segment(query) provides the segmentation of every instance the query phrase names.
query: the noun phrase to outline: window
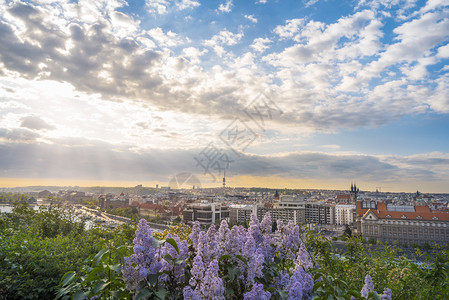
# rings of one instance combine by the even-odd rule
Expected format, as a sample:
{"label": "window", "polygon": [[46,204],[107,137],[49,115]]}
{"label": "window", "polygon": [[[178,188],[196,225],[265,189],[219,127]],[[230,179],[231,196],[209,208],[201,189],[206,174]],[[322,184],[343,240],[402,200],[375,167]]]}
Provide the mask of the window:
{"label": "window", "polygon": [[422,219],[422,216],[418,215],[420,216],[417,216],[417,219]]}
{"label": "window", "polygon": [[402,214],[401,219],[406,219],[407,218],[404,214],[403,216]]}
{"label": "window", "polygon": [[385,218],[391,218],[391,215],[389,214],[385,216],[387,217]]}
{"label": "window", "polygon": [[431,219],[435,220],[438,220],[438,217],[435,216]]}

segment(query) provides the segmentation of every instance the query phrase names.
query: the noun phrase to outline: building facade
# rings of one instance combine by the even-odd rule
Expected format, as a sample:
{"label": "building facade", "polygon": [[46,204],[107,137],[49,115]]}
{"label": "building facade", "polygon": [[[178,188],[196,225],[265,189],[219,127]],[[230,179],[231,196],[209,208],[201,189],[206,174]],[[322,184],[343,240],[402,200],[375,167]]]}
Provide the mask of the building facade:
{"label": "building facade", "polygon": [[334,219],[335,215],[335,207],[321,203],[305,203],[305,223],[310,224],[310,223],[317,224],[323,224],[332,225],[336,223]]}
{"label": "building facade", "polygon": [[183,212],[183,221],[187,224],[192,224],[197,220],[201,226],[207,226],[216,222],[224,219],[229,221],[229,208],[220,204],[222,203],[192,203],[187,205]]}
{"label": "building facade", "polygon": [[357,210],[361,220],[361,235],[365,240],[374,239],[381,242],[385,242],[411,245],[434,244],[446,245],[449,241],[449,213],[445,212],[432,212],[428,206],[404,206],[392,205],[381,202],[373,203],[374,201],[368,202],[358,202]]}
{"label": "building facade", "polygon": [[252,205],[244,205],[234,204],[229,206],[229,220],[230,224],[240,224],[245,222],[251,218],[251,214],[254,213],[254,206]]}
{"label": "building facade", "polygon": [[354,218],[355,205],[349,205],[351,204],[346,205],[342,204],[337,204],[335,207],[335,224],[338,225],[349,225],[353,224],[354,220],[353,216]]}

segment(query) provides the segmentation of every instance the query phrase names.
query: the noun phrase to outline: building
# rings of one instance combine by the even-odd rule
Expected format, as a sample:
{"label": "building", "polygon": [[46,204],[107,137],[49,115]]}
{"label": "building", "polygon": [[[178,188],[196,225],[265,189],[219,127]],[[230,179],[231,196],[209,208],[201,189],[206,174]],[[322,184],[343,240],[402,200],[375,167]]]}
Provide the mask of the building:
{"label": "building", "polygon": [[335,224],[334,215],[335,217],[335,207],[321,203],[305,203],[305,223],[322,224],[332,225]]}
{"label": "building", "polygon": [[292,208],[278,207],[280,206],[274,207],[266,207],[261,205],[257,205],[255,212],[258,220],[262,220],[266,213],[270,211],[271,219],[274,222],[281,219],[284,223],[288,223],[289,221],[293,221],[296,225],[304,223],[304,207],[300,208]]}
{"label": "building", "polygon": [[367,201],[357,202],[357,213],[361,221],[361,235],[365,240],[374,239],[381,242],[385,242],[411,245],[414,244],[437,244],[446,245],[449,240],[449,213],[445,212],[432,212],[428,206],[411,206],[387,204],[383,202]]}
{"label": "building", "polygon": [[188,224],[192,224],[197,221],[203,226],[207,226],[223,219],[229,221],[229,207],[224,206],[220,203],[192,203],[187,205],[183,212],[183,218],[184,222]]}
{"label": "building", "polygon": [[234,204],[229,206],[229,220],[230,224],[240,224],[245,222],[251,218],[251,214],[255,212],[254,209],[255,206],[251,205],[246,205]]}
{"label": "building", "polygon": [[348,225],[353,224],[354,220],[353,215],[354,217],[355,205],[349,204],[337,204],[335,207],[335,224],[338,225]]}

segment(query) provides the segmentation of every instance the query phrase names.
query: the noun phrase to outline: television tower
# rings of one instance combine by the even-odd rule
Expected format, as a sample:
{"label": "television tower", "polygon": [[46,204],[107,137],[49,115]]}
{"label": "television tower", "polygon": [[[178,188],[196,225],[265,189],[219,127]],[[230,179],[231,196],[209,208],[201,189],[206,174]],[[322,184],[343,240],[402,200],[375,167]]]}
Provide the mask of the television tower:
{"label": "television tower", "polygon": [[227,187],[226,186],[226,182],[225,173],[225,169],[224,171],[223,184],[223,188]]}

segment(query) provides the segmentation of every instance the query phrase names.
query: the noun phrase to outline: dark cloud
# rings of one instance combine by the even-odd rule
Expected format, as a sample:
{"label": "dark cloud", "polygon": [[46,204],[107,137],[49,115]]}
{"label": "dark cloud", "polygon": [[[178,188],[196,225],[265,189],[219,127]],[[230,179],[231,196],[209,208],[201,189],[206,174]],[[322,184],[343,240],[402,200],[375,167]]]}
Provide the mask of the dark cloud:
{"label": "dark cloud", "polygon": [[31,129],[38,130],[47,129],[45,130],[50,130],[55,129],[55,126],[49,124],[38,116],[26,116],[21,119],[21,127],[25,127]]}
{"label": "dark cloud", "polygon": [[40,137],[40,135],[32,131],[25,129],[18,128],[10,129],[0,128],[0,141],[3,140],[15,142],[19,142],[19,143],[23,142],[27,143],[35,141],[36,139]]}
{"label": "dark cloud", "polygon": [[[30,131],[25,130],[5,133],[2,129],[0,136],[7,137],[8,141],[0,145],[0,167],[5,177],[32,177],[78,179],[113,180],[167,180],[175,174],[186,172],[200,175],[206,172],[194,158],[202,159],[202,149],[149,149],[137,151],[131,146],[125,145],[119,146],[100,141],[81,138],[68,138],[56,141],[52,144],[38,143],[19,143],[19,141],[36,139],[37,135]],[[239,158],[232,152],[228,152],[229,157],[232,162],[228,170],[230,176],[240,175],[259,176],[278,176],[286,178],[337,180],[341,179],[380,182],[387,182],[414,180],[426,181],[441,180],[441,176],[447,176],[449,169],[437,174],[425,168],[427,163],[426,159],[422,158],[421,164],[410,167],[402,167],[386,162],[375,156],[357,155],[336,155],[314,152],[296,153],[280,156],[266,156],[242,154]],[[217,178],[221,177],[214,166],[210,166],[209,170]],[[410,162],[417,163],[416,159],[411,158]]]}

